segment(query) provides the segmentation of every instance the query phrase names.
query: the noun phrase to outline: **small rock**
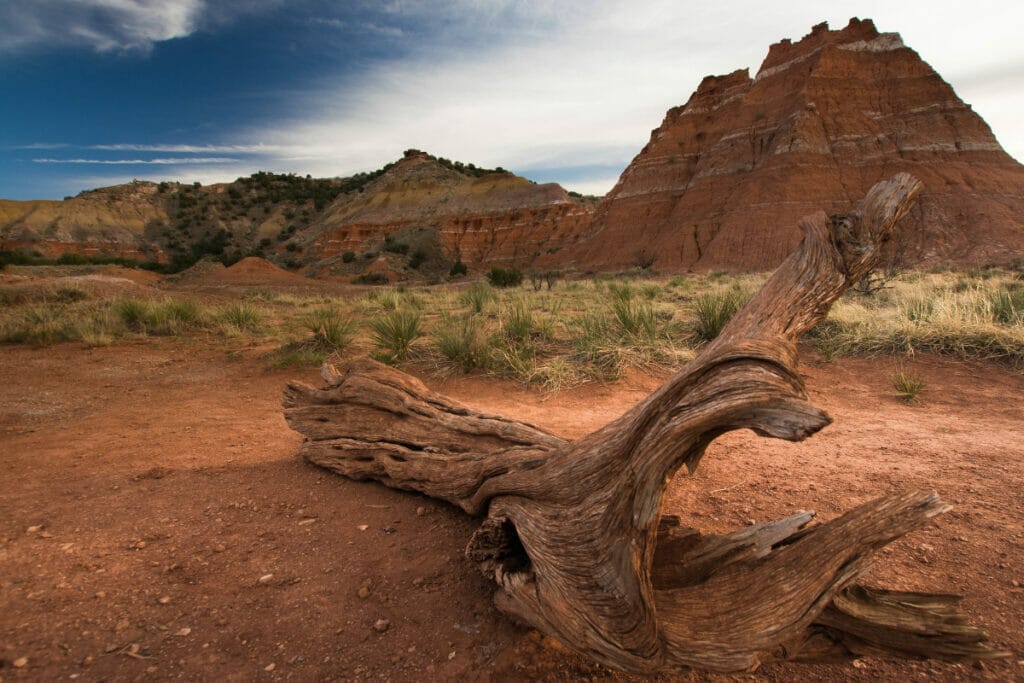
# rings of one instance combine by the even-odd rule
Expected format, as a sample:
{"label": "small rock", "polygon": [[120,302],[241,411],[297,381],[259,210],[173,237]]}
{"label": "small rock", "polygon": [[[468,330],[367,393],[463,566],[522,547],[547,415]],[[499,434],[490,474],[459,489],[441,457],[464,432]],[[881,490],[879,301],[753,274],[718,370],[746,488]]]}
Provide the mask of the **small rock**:
{"label": "small rock", "polygon": [[95,593],[95,597],[98,599],[102,599],[106,597],[106,595],[105,591],[99,591]]}
{"label": "small rock", "polygon": [[929,544],[923,543],[918,546],[918,550],[925,553],[934,551],[934,547]]}
{"label": "small rock", "polygon": [[365,524],[361,524],[356,527],[359,531],[366,531],[369,527]]}
{"label": "small rock", "polygon": [[457,653],[453,650],[448,654],[448,658],[449,660],[453,660],[455,658],[456,654]]}
{"label": "small rock", "polygon": [[171,597],[167,596],[161,596],[157,601],[159,604],[164,605],[168,604],[172,601]]}
{"label": "small rock", "polygon": [[364,585],[358,589],[357,594],[359,598],[364,599],[368,598],[370,594],[370,590],[368,586]]}
{"label": "small rock", "polygon": [[423,585],[425,579],[421,578],[417,578],[412,581],[413,585],[418,587]]}
{"label": "small rock", "polygon": [[183,627],[174,634],[179,637],[185,637],[191,634],[191,628],[187,627]]}
{"label": "small rock", "polygon": [[42,525],[34,525],[27,527],[26,532],[27,534],[31,534],[39,532],[42,528]]}
{"label": "small rock", "polygon": [[276,667],[276,663],[269,663],[264,669],[265,671],[270,672],[274,671]]}
{"label": "small rock", "polygon": [[390,525],[386,525],[381,529],[387,534],[392,534],[396,532],[397,530],[396,528]]}
{"label": "small rock", "polygon": [[47,539],[52,538],[52,534],[47,531],[43,531],[40,533],[40,537],[43,538]]}
{"label": "small rock", "polygon": [[862,669],[867,667],[867,665],[863,660],[859,659],[854,659],[856,660],[853,660],[852,664],[855,668]]}
{"label": "small rock", "polygon": [[1021,586],[1021,582],[1017,580],[1012,580],[1011,583],[1014,588],[1017,588]]}
{"label": "small rock", "polygon": [[317,520],[314,518],[308,518],[300,521],[297,523],[301,526],[308,525],[313,523]]}
{"label": "small rock", "polygon": [[94,661],[94,657],[90,655],[86,656],[81,662],[81,666],[88,667],[92,665]]}
{"label": "small rock", "polygon": [[143,540],[139,540],[135,545],[135,549],[142,549],[146,548],[147,544],[147,542]]}
{"label": "small rock", "polygon": [[219,553],[223,552],[227,549],[226,548],[223,544],[219,544],[213,547],[214,552]]}
{"label": "small rock", "polygon": [[390,627],[390,621],[382,618],[376,621],[373,626],[374,630],[379,633],[383,633],[387,631]]}
{"label": "small rock", "polygon": [[29,659],[25,657],[21,657],[14,660],[12,665],[16,668],[24,668],[28,663]]}
{"label": "small rock", "polygon": [[756,524],[756,520],[752,518],[748,518],[746,521],[746,525],[748,526],[752,526]]}
{"label": "small rock", "polygon": [[421,516],[425,515],[426,511],[425,507],[421,506],[420,506],[418,507],[417,507],[415,512],[417,516]]}
{"label": "small rock", "polygon": [[271,572],[262,576],[258,579],[258,583],[264,585],[268,584],[272,580],[274,575]]}

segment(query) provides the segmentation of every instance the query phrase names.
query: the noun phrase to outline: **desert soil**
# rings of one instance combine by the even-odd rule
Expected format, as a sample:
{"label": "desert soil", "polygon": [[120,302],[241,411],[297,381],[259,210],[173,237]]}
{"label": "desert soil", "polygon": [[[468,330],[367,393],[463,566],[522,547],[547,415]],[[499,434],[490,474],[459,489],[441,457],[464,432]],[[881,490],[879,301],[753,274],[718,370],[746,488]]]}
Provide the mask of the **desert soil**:
{"label": "desert soil", "polygon": [[[231,355],[200,341],[166,340],[108,346],[0,347],[0,680],[606,680],[632,680],[574,655],[551,639],[513,624],[491,606],[492,587],[461,554],[475,523],[457,509],[424,497],[343,479],[297,459],[299,437],[287,428],[279,405],[287,380],[317,381],[316,370],[270,370],[256,351]],[[824,519],[874,497],[900,489],[935,488],[955,509],[882,552],[866,580],[891,587],[964,594],[964,609],[1012,658],[980,666],[871,659],[828,665],[775,664],[737,677],[697,673],[670,680],[1024,680],[1024,463],[1023,375],[990,365],[918,357],[907,364],[928,382],[916,404],[899,402],[890,385],[893,360],[838,359],[827,363],[810,356],[803,365],[811,398],[831,413],[836,423],[803,444],[787,444],[736,432],[714,442],[695,476],[678,475],[672,486],[667,507],[702,530],[724,530],[813,508]],[[424,379],[429,385],[466,403],[536,423],[571,438],[597,428],[644,396],[665,377],[635,373],[616,383],[544,394],[488,378]]]}

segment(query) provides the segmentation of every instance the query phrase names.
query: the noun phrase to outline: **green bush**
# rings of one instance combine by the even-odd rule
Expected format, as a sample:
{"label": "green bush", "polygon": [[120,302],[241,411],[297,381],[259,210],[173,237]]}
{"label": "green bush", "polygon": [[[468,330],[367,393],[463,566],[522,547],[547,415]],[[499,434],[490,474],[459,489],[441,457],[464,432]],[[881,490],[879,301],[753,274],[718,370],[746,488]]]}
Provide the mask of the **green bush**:
{"label": "green bush", "polygon": [[513,267],[508,268],[492,267],[486,276],[488,281],[492,286],[504,288],[509,287],[517,287],[522,283],[523,277],[522,273],[517,269]]}
{"label": "green bush", "polygon": [[426,252],[422,249],[416,249],[413,253],[408,262],[409,267],[413,269],[418,269],[427,258]]}
{"label": "green bush", "polygon": [[458,258],[452,265],[449,271],[449,277],[452,278],[464,276],[468,273],[468,267]]}
{"label": "green bush", "polygon": [[386,274],[377,272],[365,273],[354,278],[353,284],[374,285],[389,284],[389,279]]}
{"label": "green bush", "polygon": [[342,254],[342,261],[345,263],[350,263],[355,260],[356,254],[352,251],[347,251]]}
{"label": "green bush", "polygon": [[312,333],[312,337],[300,345],[305,349],[331,353],[341,353],[350,346],[356,329],[356,323],[350,318],[343,317],[337,309],[329,308],[315,309],[304,322],[304,326]]}

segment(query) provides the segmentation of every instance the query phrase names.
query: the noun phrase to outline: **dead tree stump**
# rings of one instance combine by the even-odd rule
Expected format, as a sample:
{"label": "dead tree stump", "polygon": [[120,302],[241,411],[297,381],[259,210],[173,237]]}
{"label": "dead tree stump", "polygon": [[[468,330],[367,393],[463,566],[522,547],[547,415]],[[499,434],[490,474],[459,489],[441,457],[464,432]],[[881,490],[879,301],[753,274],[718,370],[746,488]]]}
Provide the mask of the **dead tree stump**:
{"label": "dead tree stump", "polygon": [[883,497],[815,527],[812,512],[722,535],[703,535],[660,513],[665,486],[682,465],[694,471],[711,440],[730,430],[748,428],[763,436],[799,441],[825,427],[832,419],[808,402],[796,367],[798,338],[825,317],[831,304],[875,263],[879,250],[921,187],[915,178],[902,174],[873,186],[854,214],[829,217],[820,212],[802,220],[803,242],[714,341],[663,386],[612,423],[572,443],[522,422],[474,411],[433,392],[412,376],[369,360],[354,361],[342,373],[325,366],[323,388],[290,383],[284,401],[287,423],[305,436],[300,452],[307,460],[354,479],[368,479],[448,501],[471,514],[485,516],[465,552],[497,586],[497,607],[602,663],[630,672],[653,673],[694,667],[722,671],[750,670],[769,659],[806,659],[866,653],[954,659],[1002,656],[988,647],[984,632],[967,624],[953,596],[873,590],[854,583],[876,550],[948,509],[935,493],[917,492]]}

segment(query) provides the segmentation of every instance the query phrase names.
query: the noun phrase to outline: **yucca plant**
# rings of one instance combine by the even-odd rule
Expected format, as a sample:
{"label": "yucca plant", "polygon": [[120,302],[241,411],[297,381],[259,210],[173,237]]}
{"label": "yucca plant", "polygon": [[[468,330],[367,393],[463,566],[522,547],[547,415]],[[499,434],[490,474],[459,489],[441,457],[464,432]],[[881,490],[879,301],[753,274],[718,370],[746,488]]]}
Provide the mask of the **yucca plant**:
{"label": "yucca plant", "polygon": [[742,290],[732,288],[703,294],[696,300],[694,310],[696,317],[693,328],[695,336],[701,341],[710,341],[717,337],[734,315],[742,306],[748,297]]}
{"label": "yucca plant", "polygon": [[462,294],[462,301],[469,306],[472,311],[477,314],[482,313],[488,304],[496,299],[495,293],[492,287],[484,283],[475,283]]}
{"label": "yucca plant", "polygon": [[224,306],[219,312],[218,317],[223,324],[234,330],[241,332],[258,332],[262,328],[263,314],[259,308],[249,303],[241,302]]}
{"label": "yucca plant", "polygon": [[356,327],[355,322],[350,318],[342,316],[338,310],[333,308],[320,308],[313,311],[304,322],[304,326],[312,333],[312,337],[302,344],[307,348],[328,353],[341,353],[350,346]]}
{"label": "yucca plant", "polygon": [[406,308],[399,308],[371,321],[372,335],[372,341],[383,353],[383,359],[391,361],[400,361],[406,357],[416,339],[422,336],[421,325],[421,315],[418,311]]}
{"label": "yucca plant", "polygon": [[480,318],[472,315],[462,315],[460,316],[444,316],[435,331],[436,346],[442,355],[450,362],[458,366],[465,372],[469,372],[484,365],[486,361],[487,352],[481,336],[482,322]]}

